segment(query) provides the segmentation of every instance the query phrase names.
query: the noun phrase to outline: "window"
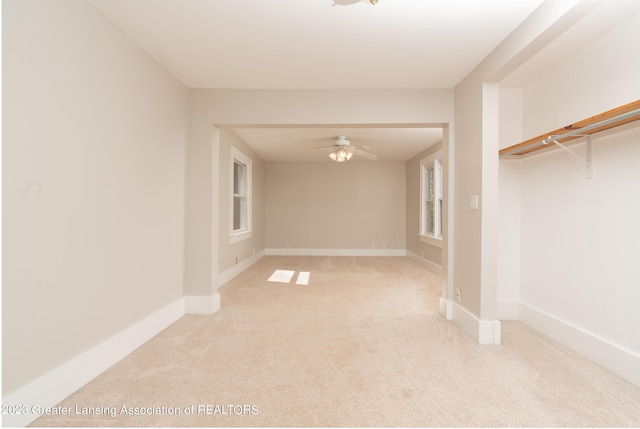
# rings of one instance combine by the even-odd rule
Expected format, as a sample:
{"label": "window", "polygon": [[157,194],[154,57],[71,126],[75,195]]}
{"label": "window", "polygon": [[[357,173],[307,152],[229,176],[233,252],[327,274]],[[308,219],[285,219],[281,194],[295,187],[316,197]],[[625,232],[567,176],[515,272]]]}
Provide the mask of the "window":
{"label": "window", "polygon": [[231,227],[230,242],[234,243],[251,237],[251,159],[233,147],[231,148],[232,162],[232,200]]}
{"label": "window", "polygon": [[442,231],[442,215],[443,211],[442,188],[442,176],[441,151],[421,161],[421,186],[420,193],[421,197],[420,222],[420,235],[421,241],[441,247]]}

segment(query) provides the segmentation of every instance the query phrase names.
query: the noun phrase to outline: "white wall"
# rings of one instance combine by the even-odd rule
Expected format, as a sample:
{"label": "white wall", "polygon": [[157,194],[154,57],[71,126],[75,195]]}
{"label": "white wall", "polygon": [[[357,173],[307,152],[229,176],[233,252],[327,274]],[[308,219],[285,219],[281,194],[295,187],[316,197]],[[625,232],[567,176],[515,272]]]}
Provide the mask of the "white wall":
{"label": "white wall", "polygon": [[[615,28],[595,40],[587,46],[577,51],[555,66],[550,66],[534,80],[524,85],[523,124],[523,139],[527,139],[592,116],[638,99],[640,91],[640,80],[637,72],[640,68],[640,33],[638,29],[639,15],[635,13]],[[597,20],[597,9],[595,15]]]}
{"label": "white wall", "polygon": [[[519,316],[520,284],[520,252],[521,206],[522,202],[521,191],[521,178],[522,160],[504,159],[499,161],[498,259],[497,316],[499,320],[517,320]],[[500,126],[499,145],[500,149],[522,142],[522,88],[500,88]]]}
{"label": "white wall", "polygon": [[[220,160],[218,173],[220,186],[219,191],[219,244],[219,251],[218,268],[219,272],[223,272],[261,252],[265,249],[265,162],[230,130],[221,129],[219,151]],[[232,183],[231,179],[232,169],[231,146],[235,148],[251,159],[252,163],[252,231],[251,238],[230,244],[229,238],[231,227],[232,201]]]}
{"label": "white wall", "polygon": [[[456,88],[455,169],[455,186],[453,203],[455,210],[455,222],[453,227],[455,232],[453,259],[457,262],[454,274],[454,286],[461,290],[461,305],[477,318],[493,319],[496,315],[482,314],[482,296],[490,294],[489,288],[495,288],[495,284],[483,286],[481,281],[482,271],[482,239],[493,240],[490,236],[482,237],[482,220],[489,217],[482,212],[492,209],[490,205],[485,203],[483,192],[483,152],[488,152],[492,149],[482,147],[485,143],[482,137],[483,129],[483,88],[481,78],[471,76]],[[470,210],[469,201],[472,195],[479,196],[479,210]]]}
{"label": "white wall", "polygon": [[[515,180],[521,182],[521,262],[520,305],[521,319],[591,358],[639,386],[640,338],[636,331],[640,323],[640,275],[637,269],[638,246],[640,235],[637,219],[640,203],[637,197],[640,180],[640,128],[637,123],[592,137],[596,145],[596,179],[587,181],[585,165],[564,151],[557,151],[521,161],[520,177]],[[640,98],[640,15],[638,13],[526,85],[523,92],[524,139],[594,115]],[[585,143],[571,147],[585,157]]]}
{"label": "white wall", "polygon": [[390,162],[353,160],[345,163],[325,162],[304,162],[300,163],[278,162],[268,162],[266,170],[266,247],[270,249],[386,249],[405,250],[405,162]]}
{"label": "white wall", "polygon": [[[457,322],[467,332],[482,343],[500,343],[500,325],[496,320],[498,316],[499,252],[499,182],[498,153],[501,133],[505,130],[501,125],[499,82],[518,69],[546,47],[552,44],[563,32],[582,19],[597,5],[593,2],[581,1],[545,1],[515,30],[488,55],[455,89],[455,147],[453,168],[455,180],[453,201],[454,217],[453,230],[455,234],[453,256],[455,262],[447,297],[447,314]],[[470,198],[473,194],[479,197],[479,210],[470,210]],[[453,302],[453,287],[461,290],[461,302]]]}
{"label": "white wall", "polygon": [[[406,249],[413,254],[424,259],[426,263],[425,266],[429,267],[437,271],[441,268],[443,252],[442,248],[420,241],[419,237],[420,229],[420,181],[421,167],[420,162],[432,154],[442,149],[442,141],[432,146],[414,157],[406,163],[406,185],[407,191],[406,212]],[[446,201],[447,196],[443,195]]]}
{"label": "white wall", "polygon": [[218,262],[219,218],[211,215],[219,210],[218,180],[219,158],[219,133],[216,126],[250,124],[259,125],[334,124],[448,124],[453,122],[453,91],[449,89],[418,90],[212,90],[193,89],[189,91],[189,138],[187,160],[185,278],[187,295],[211,295],[217,293],[218,273],[213,267]]}
{"label": "white wall", "polygon": [[[640,324],[640,273],[637,269],[638,245],[640,238],[637,213],[640,209],[640,202],[637,197],[640,180],[640,127],[605,136],[594,137],[596,144],[596,179],[585,180],[585,166],[565,152],[557,152],[523,161],[522,180],[522,253],[521,300],[525,304],[640,355],[640,339],[637,329]],[[584,156],[586,147],[582,143],[575,151]]]}
{"label": "white wall", "polygon": [[3,325],[3,396],[11,393],[183,296],[183,236],[185,143],[187,127],[187,90],[84,1],[3,0]]}

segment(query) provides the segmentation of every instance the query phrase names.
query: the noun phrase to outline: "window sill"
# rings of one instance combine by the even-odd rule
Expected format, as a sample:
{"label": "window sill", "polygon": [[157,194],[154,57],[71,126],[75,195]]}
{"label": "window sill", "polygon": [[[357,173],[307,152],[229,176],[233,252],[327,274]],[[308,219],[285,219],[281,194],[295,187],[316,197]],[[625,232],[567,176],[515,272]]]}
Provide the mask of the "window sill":
{"label": "window sill", "polygon": [[229,238],[229,243],[232,244],[248,239],[250,239],[252,235],[252,231],[243,231],[245,232],[240,232],[232,233]]}
{"label": "window sill", "polygon": [[432,236],[426,235],[419,235],[419,240],[424,243],[440,248],[442,248],[443,247],[442,242],[442,238],[436,238]]}

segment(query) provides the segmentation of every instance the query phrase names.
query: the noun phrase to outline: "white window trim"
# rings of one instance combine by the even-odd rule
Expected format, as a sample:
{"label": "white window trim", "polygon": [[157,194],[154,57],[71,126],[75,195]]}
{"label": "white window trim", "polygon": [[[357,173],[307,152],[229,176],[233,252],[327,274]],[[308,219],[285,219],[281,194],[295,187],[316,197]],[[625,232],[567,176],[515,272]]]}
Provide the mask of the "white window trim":
{"label": "white window trim", "polygon": [[439,234],[440,226],[442,220],[440,217],[438,204],[434,204],[434,212],[435,216],[434,229],[434,233],[426,232],[424,223],[427,181],[426,176],[426,169],[433,165],[435,166],[434,171],[434,177],[441,182],[436,188],[436,192],[435,201],[443,197],[442,192],[442,149],[420,161],[420,202],[419,225],[419,240],[424,243],[437,247],[442,248],[442,235]]}
{"label": "white window trim", "polygon": [[441,248],[443,247],[442,238],[441,236],[437,238],[434,237],[430,235],[424,235],[420,234],[419,236],[419,240],[424,243],[437,247]]}
{"label": "white window trim", "polygon": [[[231,148],[230,177],[230,220],[229,227],[230,231],[229,240],[230,244],[236,243],[251,238],[252,234],[252,160],[239,150],[232,146]],[[246,193],[245,197],[246,203],[246,228],[235,230],[233,225],[234,217],[234,195],[233,191],[234,177],[234,162],[238,162],[246,166],[245,173],[245,179]]]}

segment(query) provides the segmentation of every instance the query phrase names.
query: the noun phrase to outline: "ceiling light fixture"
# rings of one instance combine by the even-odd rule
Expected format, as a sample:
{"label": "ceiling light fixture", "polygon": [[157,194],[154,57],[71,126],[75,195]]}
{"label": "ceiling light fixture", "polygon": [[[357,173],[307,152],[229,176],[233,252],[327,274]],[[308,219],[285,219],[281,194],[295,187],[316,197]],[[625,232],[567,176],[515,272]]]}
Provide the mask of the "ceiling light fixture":
{"label": "ceiling light fixture", "polygon": [[347,161],[351,159],[353,155],[353,153],[343,148],[336,148],[336,149],[329,153],[329,157],[334,161],[339,162],[343,162]]}
{"label": "ceiling light fixture", "polygon": [[379,0],[368,0],[371,5],[375,5],[378,1]]}

